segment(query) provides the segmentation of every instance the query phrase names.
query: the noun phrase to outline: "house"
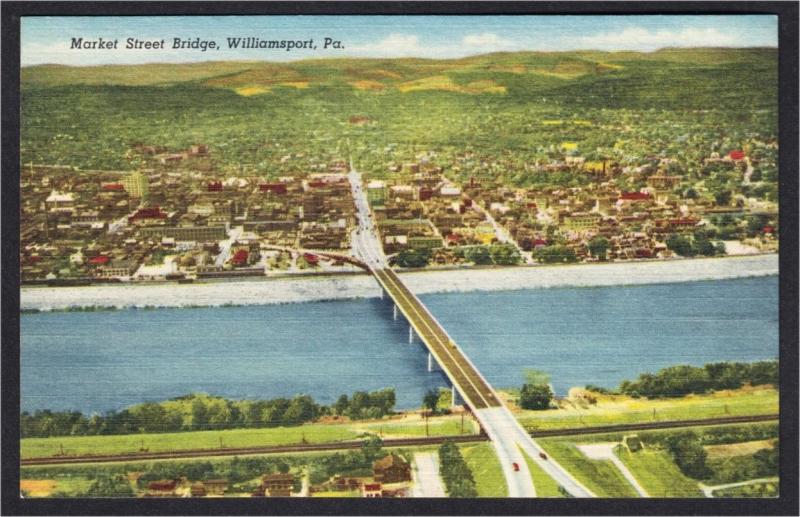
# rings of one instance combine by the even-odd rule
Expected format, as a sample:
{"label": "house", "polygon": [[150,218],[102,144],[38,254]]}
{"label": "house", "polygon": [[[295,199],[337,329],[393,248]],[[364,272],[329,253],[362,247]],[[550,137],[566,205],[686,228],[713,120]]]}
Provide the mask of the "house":
{"label": "house", "polygon": [[45,203],[49,212],[72,212],[74,209],[74,204],[76,199],[74,194],[70,192],[68,193],[63,193],[53,190],[51,194],[46,198]]}
{"label": "house", "polygon": [[294,486],[294,475],[290,473],[279,473],[275,474],[263,475],[261,485],[261,490],[264,495],[271,497],[288,497],[290,496]]}
{"label": "house", "polygon": [[148,492],[152,494],[165,495],[174,495],[178,484],[178,480],[159,480],[148,483],[147,488]]}
{"label": "house", "polygon": [[201,482],[192,484],[190,489],[190,493],[192,497],[202,497],[206,496],[207,492],[203,483]]}
{"label": "house", "polygon": [[223,495],[227,491],[228,487],[228,481],[225,479],[208,479],[203,482],[203,484],[206,494],[211,495]]}
{"label": "house", "polygon": [[740,150],[733,150],[728,154],[729,158],[736,161],[744,159],[746,155],[744,151]]}
{"label": "house", "polygon": [[378,498],[382,497],[382,485],[379,481],[375,483],[364,483],[361,487],[361,491],[362,497],[369,498]]}
{"label": "house", "polygon": [[103,278],[111,278],[130,277],[135,272],[139,265],[135,261],[125,260],[115,260],[99,266],[96,276]]}
{"label": "house", "polygon": [[407,481],[411,480],[411,467],[403,458],[395,454],[390,454],[374,463],[373,468],[374,478],[376,482],[385,483],[393,483]]}

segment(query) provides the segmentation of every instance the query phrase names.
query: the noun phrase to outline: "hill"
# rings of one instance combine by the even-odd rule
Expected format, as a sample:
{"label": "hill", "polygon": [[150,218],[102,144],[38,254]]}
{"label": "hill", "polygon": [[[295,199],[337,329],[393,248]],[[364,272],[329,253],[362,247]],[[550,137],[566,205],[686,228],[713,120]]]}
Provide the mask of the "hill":
{"label": "hill", "polygon": [[[772,139],[777,121],[777,49],[666,49],[651,53],[585,51],[496,53],[450,60],[416,59],[318,59],[289,62],[220,62],[83,67],[47,65],[22,68],[21,154],[24,163],[69,164],[92,169],[130,169],[129,149],[139,142],[178,151],[200,141],[211,145],[218,168],[238,168],[243,162],[267,174],[291,173],[296,164],[282,159],[288,153],[341,156],[340,143],[350,139],[353,154],[366,168],[381,169],[384,159],[376,151],[394,143],[463,149],[468,146],[490,152],[545,150],[573,141],[585,153],[623,154],[622,148],[635,148],[635,155],[656,153],[647,142],[659,141],[662,148],[690,138],[699,153],[721,139],[738,139],[753,132]],[[353,117],[371,122],[357,125],[348,123]],[[581,124],[553,122],[577,119]]]}
{"label": "hill", "polygon": [[56,65],[42,65],[22,68],[21,81],[23,86],[106,85],[131,86],[162,85],[194,82],[208,86],[226,88],[248,95],[254,92],[265,93],[276,87],[307,88],[317,86],[348,86],[355,89],[375,91],[394,89],[401,91],[439,90],[467,93],[503,93],[521,79],[533,86],[557,84],[552,79],[568,81],[588,76],[593,77],[614,75],[661,68],[701,69],[726,68],[743,64],[755,66],[776,63],[777,49],[731,49],[725,48],[667,49],[648,53],[583,51],[496,53],[449,60],[409,58],[391,59],[346,58],[336,59],[311,59],[283,63],[251,61],[227,61],[175,64],[111,65],[84,67]]}

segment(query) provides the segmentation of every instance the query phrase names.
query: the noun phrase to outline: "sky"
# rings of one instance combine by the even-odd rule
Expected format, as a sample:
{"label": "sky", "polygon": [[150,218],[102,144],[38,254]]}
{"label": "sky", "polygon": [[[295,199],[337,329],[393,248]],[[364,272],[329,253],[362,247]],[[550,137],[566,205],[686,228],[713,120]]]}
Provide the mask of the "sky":
{"label": "sky", "polygon": [[[283,61],[312,58],[347,57],[398,57],[453,58],[499,51],[619,50],[652,51],[660,48],[709,46],[722,47],[777,47],[777,17],[770,15],[711,16],[707,15],[607,16],[552,16],[235,16],[139,17],[23,17],[21,24],[21,66],[49,63],[72,65],[125,64],[156,62],[172,63],[217,60],[250,60]],[[314,40],[316,50],[228,49],[227,38],[255,37],[267,40]],[[177,50],[171,48],[174,38],[199,38],[218,42],[219,50]],[[71,39],[119,39],[117,50],[70,49]],[[164,50],[125,50],[126,38],[166,41]],[[325,37],[340,41],[342,49],[322,49]]]}

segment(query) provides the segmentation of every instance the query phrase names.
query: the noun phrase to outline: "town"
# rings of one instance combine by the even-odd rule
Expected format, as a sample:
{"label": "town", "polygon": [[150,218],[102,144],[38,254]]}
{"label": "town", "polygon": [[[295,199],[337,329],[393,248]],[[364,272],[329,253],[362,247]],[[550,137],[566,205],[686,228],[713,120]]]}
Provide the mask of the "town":
{"label": "town", "polygon": [[[84,171],[70,167],[24,166],[22,172],[21,272],[23,282],[189,281],[202,278],[352,271],[351,265],[300,250],[325,250],[348,254],[356,225],[354,204],[346,176],[349,166],[346,157],[310,162],[309,171],[268,179],[252,175],[220,175],[213,170],[213,148],[198,143],[183,151],[151,145],[138,145],[130,149],[149,166],[135,171]],[[640,260],[777,251],[777,204],[771,200],[725,191],[713,194],[701,184],[687,183],[668,159],[651,159],[636,168],[605,160],[593,162],[565,150],[562,158],[534,166],[543,173],[581,175],[588,180],[582,186],[515,188],[495,179],[471,176],[463,182],[452,172],[465,169],[475,157],[467,152],[452,157],[449,165],[433,152],[421,152],[410,161],[387,163],[384,175],[366,179],[365,189],[379,229],[384,250],[396,266],[407,268]],[[736,149],[722,156],[711,152],[701,166],[718,174],[736,175],[747,185],[760,164],[745,151]],[[632,180],[643,187],[629,191],[619,185]]]}

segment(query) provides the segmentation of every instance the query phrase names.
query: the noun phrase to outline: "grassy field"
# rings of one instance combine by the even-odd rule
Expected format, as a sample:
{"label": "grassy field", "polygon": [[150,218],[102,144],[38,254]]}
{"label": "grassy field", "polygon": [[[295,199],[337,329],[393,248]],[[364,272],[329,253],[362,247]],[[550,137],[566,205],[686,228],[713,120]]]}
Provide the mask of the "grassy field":
{"label": "grassy field", "polygon": [[525,458],[527,464],[530,471],[532,480],[535,488],[537,497],[548,498],[561,498],[565,497],[558,489],[559,485],[555,480],[545,473],[545,471],[523,451],[522,453]]}
{"label": "grassy field", "polygon": [[31,497],[47,497],[56,495],[73,496],[83,493],[88,490],[94,481],[85,477],[75,476],[61,476],[55,479],[20,479],[20,489],[24,491]]}
{"label": "grassy field", "polygon": [[488,442],[478,445],[462,447],[461,450],[466,462],[473,474],[476,484],[479,497],[503,497],[507,496],[507,488],[501,466],[493,448]]}
{"label": "grassy field", "polygon": [[549,455],[555,459],[576,478],[599,497],[605,497],[618,498],[622,497],[633,498],[638,497],[637,493],[620,472],[609,460],[590,460],[570,442],[554,439],[543,439],[539,442]]}
{"label": "grassy field", "polygon": [[628,468],[646,491],[653,497],[704,497],[696,482],[683,475],[668,454],[668,452],[645,449],[634,453],[624,450],[618,454],[621,460]]}
{"label": "grassy field", "polygon": [[[377,434],[386,437],[424,437],[426,432],[424,422],[414,418],[409,418],[399,422],[391,422],[383,423],[379,422],[360,425],[355,423],[350,426],[357,431]],[[476,422],[471,417],[465,417],[464,421],[463,434],[460,417],[437,417],[429,420],[428,427],[429,434],[435,436],[447,435],[476,434],[479,430]]]}
{"label": "grassy field", "polygon": [[[379,422],[335,424],[310,424],[301,426],[254,429],[241,429],[154,434],[137,434],[133,435],[32,438],[21,440],[21,458],[30,458],[52,456],[60,453],[63,445],[63,452],[68,455],[131,453],[139,452],[142,446],[150,452],[161,452],[194,449],[218,449],[222,445],[229,448],[299,444],[304,440],[308,443],[322,443],[356,439],[365,433],[379,434],[384,438],[396,438],[425,436],[425,425],[423,420],[413,415],[398,421],[388,420]],[[459,435],[461,428],[461,418],[454,416],[432,418],[427,425],[430,436]],[[475,433],[475,427],[471,421],[465,421],[465,433]]]}
{"label": "grassy field", "polygon": [[514,415],[527,430],[541,430],[622,424],[645,423],[663,421],[674,421],[745,415],[778,414],[779,392],[772,387],[757,387],[738,390],[727,390],[705,395],[693,395],[676,399],[635,399],[620,395],[595,395],[598,402],[592,406],[573,396],[561,402],[559,409],[540,411],[517,411]]}

